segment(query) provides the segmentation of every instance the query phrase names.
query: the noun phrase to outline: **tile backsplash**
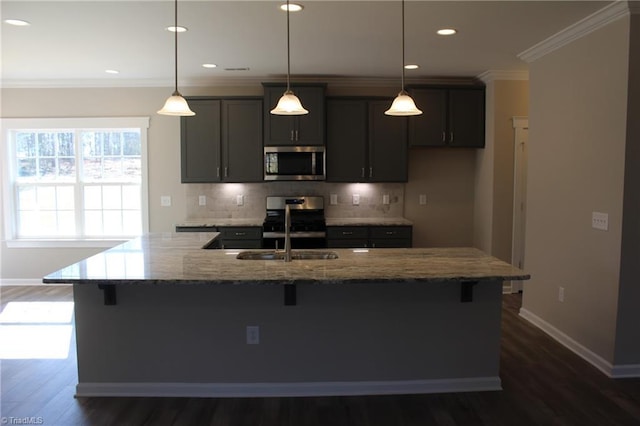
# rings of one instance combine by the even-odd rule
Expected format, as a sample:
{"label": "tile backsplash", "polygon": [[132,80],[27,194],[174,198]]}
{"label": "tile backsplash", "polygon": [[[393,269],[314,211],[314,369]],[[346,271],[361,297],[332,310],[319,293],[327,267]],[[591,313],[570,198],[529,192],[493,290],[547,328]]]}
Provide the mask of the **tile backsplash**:
{"label": "tile backsplash", "polygon": [[[304,182],[295,181],[287,182],[239,183],[201,184],[184,184],[187,203],[187,219],[212,218],[262,218],[265,212],[267,196],[323,196],[325,201],[325,216],[333,218],[384,217],[402,217],[404,212],[404,183],[348,183]],[[337,204],[330,205],[331,194],[337,195]],[[206,206],[199,205],[200,196],[206,196]],[[359,198],[359,205],[354,205],[354,194]],[[242,205],[238,205],[238,196],[242,196]],[[383,203],[386,199],[388,194],[388,204]]]}

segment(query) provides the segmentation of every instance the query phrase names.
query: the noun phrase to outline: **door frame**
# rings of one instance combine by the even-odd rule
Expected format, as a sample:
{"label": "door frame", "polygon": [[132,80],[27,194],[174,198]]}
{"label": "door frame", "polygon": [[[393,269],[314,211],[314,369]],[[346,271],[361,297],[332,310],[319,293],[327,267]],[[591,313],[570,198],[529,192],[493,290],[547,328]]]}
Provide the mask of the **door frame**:
{"label": "door frame", "polygon": [[[512,244],[512,264],[517,267],[523,268],[525,264],[526,215],[527,206],[526,199],[528,144],[528,130],[529,128],[528,117],[512,117],[514,132],[514,192],[513,215]],[[511,281],[511,293],[517,293],[523,290],[523,285],[522,281]]]}

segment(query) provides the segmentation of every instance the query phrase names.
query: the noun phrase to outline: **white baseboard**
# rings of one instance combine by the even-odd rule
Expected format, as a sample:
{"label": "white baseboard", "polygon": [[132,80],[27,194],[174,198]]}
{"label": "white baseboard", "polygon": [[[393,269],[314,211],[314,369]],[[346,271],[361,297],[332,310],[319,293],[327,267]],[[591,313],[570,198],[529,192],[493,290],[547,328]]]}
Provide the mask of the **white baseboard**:
{"label": "white baseboard", "polygon": [[400,394],[448,393],[457,392],[497,391],[502,389],[500,377],[426,380],[346,382],[239,383],[79,383],[76,387],[76,397],[293,397],[316,396],[373,395]]}
{"label": "white baseboard", "polygon": [[51,285],[42,283],[42,278],[26,278],[24,279],[0,279],[0,286],[38,286]]}
{"label": "white baseboard", "polygon": [[640,365],[614,365],[586,347],[541,318],[524,308],[520,308],[519,315],[549,335],[561,344],[588,362],[606,375],[611,378],[623,378],[640,377]]}

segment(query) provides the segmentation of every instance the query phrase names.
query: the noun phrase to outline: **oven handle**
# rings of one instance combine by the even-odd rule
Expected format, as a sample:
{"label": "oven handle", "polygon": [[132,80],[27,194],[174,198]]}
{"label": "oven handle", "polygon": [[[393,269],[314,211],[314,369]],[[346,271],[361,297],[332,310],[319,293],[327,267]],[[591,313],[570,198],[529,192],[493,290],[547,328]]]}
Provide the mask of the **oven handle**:
{"label": "oven handle", "polygon": [[[317,232],[291,232],[290,235],[291,238],[326,238],[326,232],[319,231]],[[283,232],[263,232],[263,238],[285,238],[285,233]]]}

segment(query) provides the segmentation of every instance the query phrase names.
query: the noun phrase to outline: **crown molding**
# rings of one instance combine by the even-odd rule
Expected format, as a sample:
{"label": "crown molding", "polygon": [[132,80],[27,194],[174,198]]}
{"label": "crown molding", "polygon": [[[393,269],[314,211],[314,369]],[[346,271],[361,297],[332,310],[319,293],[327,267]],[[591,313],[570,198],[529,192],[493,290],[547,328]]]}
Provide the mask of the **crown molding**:
{"label": "crown molding", "polygon": [[529,72],[527,71],[490,70],[488,70],[478,75],[477,78],[482,81],[486,84],[495,81],[500,80],[529,81]]}
{"label": "crown molding", "polygon": [[589,34],[611,23],[632,13],[638,13],[640,10],[637,2],[630,2],[618,0],[568,27],[517,55],[521,59],[530,63],[568,44]]}

